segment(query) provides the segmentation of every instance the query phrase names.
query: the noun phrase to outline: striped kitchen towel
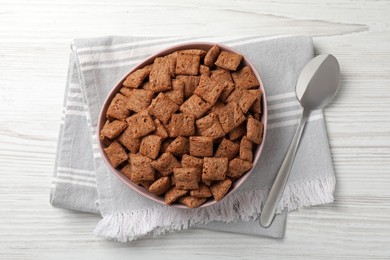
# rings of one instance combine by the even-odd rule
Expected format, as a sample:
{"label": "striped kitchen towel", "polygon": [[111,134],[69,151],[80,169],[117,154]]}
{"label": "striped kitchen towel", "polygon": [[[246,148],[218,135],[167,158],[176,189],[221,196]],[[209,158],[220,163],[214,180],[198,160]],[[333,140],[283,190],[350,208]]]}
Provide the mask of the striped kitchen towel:
{"label": "striped kitchen towel", "polygon": [[[278,215],[271,227],[267,229],[261,228],[256,220],[290,143],[297,125],[301,109],[294,92],[296,80],[303,66],[314,56],[312,38],[303,36],[270,38],[266,39],[255,37],[213,37],[193,38],[173,37],[169,38],[135,37],[114,37],[79,39],[73,41],[64,101],[64,107],[50,200],[53,206],[101,214],[102,218],[94,231],[97,235],[121,241],[133,240],[146,235],[156,235],[161,233],[193,227],[207,228],[224,231],[245,233],[281,238],[284,232],[286,213]],[[260,74],[267,93],[269,118],[268,133],[262,155],[253,173],[241,187],[218,203],[206,208],[188,210],[164,206],[143,197],[120,182],[104,163],[99,152],[97,144],[97,124],[99,112],[108,93],[117,81],[138,63],[150,55],[171,45],[190,41],[203,41],[218,42],[233,47],[250,59]],[[332,202],[335,180],[322,110],[312,113],[306,127],[288,183],[279,206],[279,212],[286,210],[294,210],[302,206],[318,205]]]}

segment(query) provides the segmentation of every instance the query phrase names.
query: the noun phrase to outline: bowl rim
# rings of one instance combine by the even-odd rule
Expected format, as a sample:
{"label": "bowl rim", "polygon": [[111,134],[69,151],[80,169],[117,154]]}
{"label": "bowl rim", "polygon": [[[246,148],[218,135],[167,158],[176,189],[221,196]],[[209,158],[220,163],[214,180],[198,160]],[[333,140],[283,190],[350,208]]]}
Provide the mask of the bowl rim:
{"label": "bowl rim", "polygon": [[[254,154],[253,166],[251,170],[250,170],[232,184],[232,186],[221,201],[225,198],[230,194],[234,193],[245,181],[252,173],[261,156],[264,146],[267,134],[267,128],[268,114],[266,93],[260,76],[252,62],[244,55],[235,49],[220,43],[199,41],[195,42],[189,42],[177,44],[174,44],[151,55],[144,59],[126,73],[120,80],[115,83],[105,99],[99,113],[97,128],[97,135],[99,138],[102,128],[106,121],[106,112],[109,105],[114,97],[118,92],[127,76],[137,70],[153,62],[156,57],[160,57],[174,52],[179,50],[199,48],[207,50],[217,44],[222,50],[242,55],[244,64],[250,66],[260,84],[259,88],[262,92],[262,106],[261,121],[263,124],[263,136],[262,143],[258,145]],[[134,183],[118,170],[113,167],[103,149],[104,149],[102,141],[98,138],[97,139],[99,150],[104,162],[114,175],[122,181],[127,186],[137,192],[141,195],[163,205],[184,209],[192,209],[182,204],[176,203],[166,205],[162,197],[154,195],[146,189]],[[204,208],[216,204],[220,201],[210,200],[195,209]]]}

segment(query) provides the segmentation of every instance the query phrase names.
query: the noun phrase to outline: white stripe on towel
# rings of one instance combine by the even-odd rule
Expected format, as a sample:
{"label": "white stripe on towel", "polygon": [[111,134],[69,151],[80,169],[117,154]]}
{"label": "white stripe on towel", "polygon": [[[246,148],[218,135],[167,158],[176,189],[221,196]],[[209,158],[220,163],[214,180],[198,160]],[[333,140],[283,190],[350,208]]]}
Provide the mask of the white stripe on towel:
{"label": "white stripe on towel", "polygon": [[69,172],[66,173],[58,172],[56,177],[59,179],[66,179],[70,178],[72,180],[78,181],[82,181],[96,183],[96,179],[95,177],[91,177],[83,176],[72,174]]}
{"label": "white stripe on towel", "polygon": [[94,177],[95,173],[95,172],[90,170],[86,170],[73,168],[67,167],[57,167],[57,171],[60,172],[66,172],[79,173],[93,175]]}
{"label": "white stripe on towel", "polygon": [[276,113],[269,115],[268,116],[268,120],[277,119],[285,117],[295,116],[302,112],[302,109],[295,109],[295,110],[280,112],[281,113]]}
{"label": "white stripe on towel", "polygon": [[[267,128],[270,129],[282,127],[290,126],[298,124],[299,120],[299,118],[294,119],[278,122],[276,123],[268,124]],[[309,117],[308,121],[313,121],[318,120],[323,118],[323,114],[321,113],[319,114],[313,115]]]}
{"label": "white stripe on towel", "polygon": [[55,182],[58,183],[63,183],[75,185],[84,186],[95,188],[97,188],[97,185],[95,183],[83,182],[72,180],[66,180],[62,179],[54,178]]}
{"label": "white stripe on towel", "polygon": [[298,100],[294,100],[296,101],[290,101],[277,104],[272,105],[268,105],[267,109],[269,110],[267,111],[273,110],[289,107],[291,107],[299,105],[299,104]]}
{"label": "white stripe on towel", "polygon": [[290,97],[295,97],[296,95],[296,93],[294,92],[290,92],[286,93],[280,94],[269,96],[267,96],[267,100],[268,102],[275,101],[283,99],[292,98]]}

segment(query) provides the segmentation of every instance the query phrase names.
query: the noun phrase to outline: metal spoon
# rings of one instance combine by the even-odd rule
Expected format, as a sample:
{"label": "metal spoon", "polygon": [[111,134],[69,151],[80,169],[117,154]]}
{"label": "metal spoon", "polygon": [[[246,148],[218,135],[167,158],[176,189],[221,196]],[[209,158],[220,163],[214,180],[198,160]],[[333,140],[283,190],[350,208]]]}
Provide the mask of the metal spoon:
{"label": "metal spoon", "polygon": [[309,61],[302,71],[298,79],[296,86],[296,96],[303,108],[303,112],[299,124],[289,148],[268,196],[262,210],[260,218],[260,225],[266,228],[270,226],[275,216],[277,206],[281,198],[290,173],[305,124],[309,117],[311,111],[323,108],[330,103],[336,94],[338,89],[340,74],[339,64],[336,58],[329,54],[324,54],[316,57]]}

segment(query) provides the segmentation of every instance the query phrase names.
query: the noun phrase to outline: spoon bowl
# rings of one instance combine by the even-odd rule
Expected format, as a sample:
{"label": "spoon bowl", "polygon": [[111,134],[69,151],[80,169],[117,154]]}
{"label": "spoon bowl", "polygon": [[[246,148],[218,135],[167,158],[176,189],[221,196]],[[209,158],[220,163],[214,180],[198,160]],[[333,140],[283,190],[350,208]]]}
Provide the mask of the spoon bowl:
{"label": "spoon bowl", "polygon": [[301,104],[305,109],[314,110],[320,109],[329,104],[337,93],[340,74],[340,70],[338,60],[332,55],[328,54],[324,54],[316,57],[309,61],[302,71],[298,79],[296,86],[296,92],[297,98]]}

